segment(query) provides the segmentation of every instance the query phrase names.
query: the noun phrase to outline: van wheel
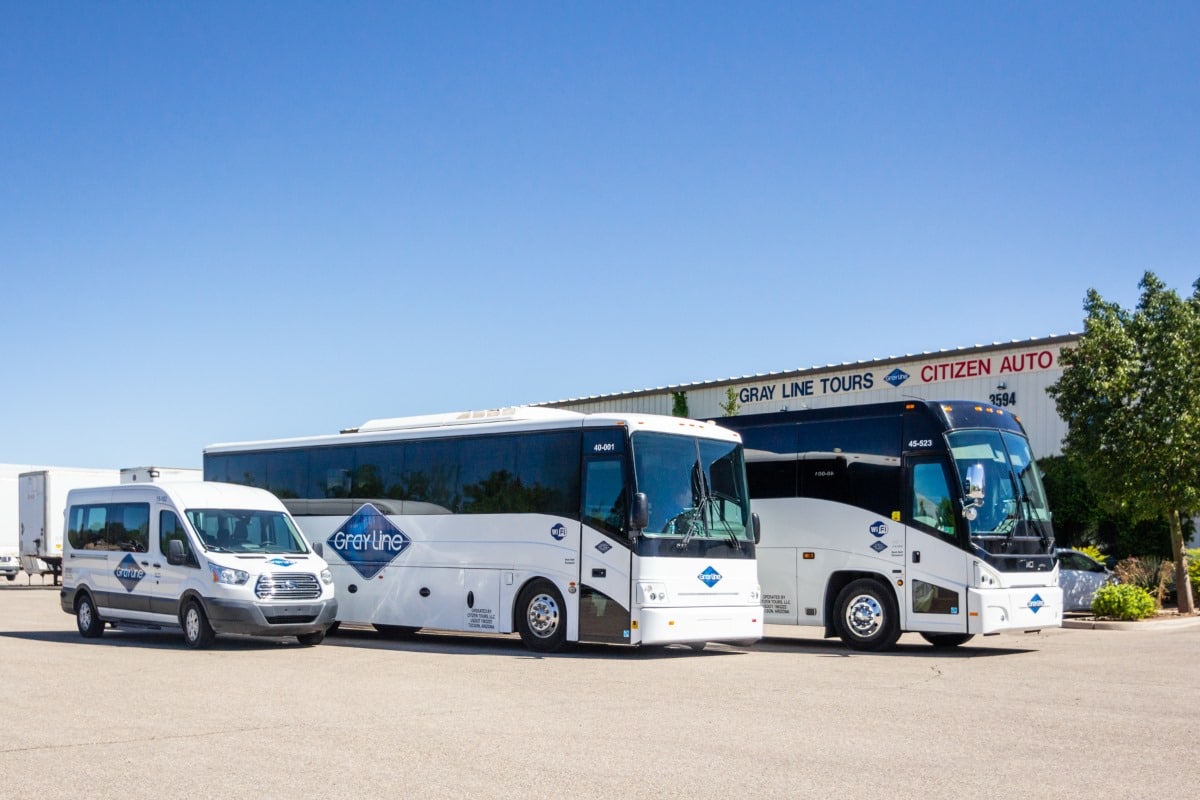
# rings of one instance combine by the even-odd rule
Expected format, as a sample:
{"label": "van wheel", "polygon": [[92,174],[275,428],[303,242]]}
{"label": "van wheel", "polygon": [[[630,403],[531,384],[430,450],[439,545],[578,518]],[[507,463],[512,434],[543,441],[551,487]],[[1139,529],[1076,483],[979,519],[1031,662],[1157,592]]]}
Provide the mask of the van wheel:
{"label": "van wheel", "polygon": [[956,633],[952,634],[940,633],[921,633],[921,636],[932,645],[937,648],[947,648],[956,647],[968,641],[973,638],[973,634],[960,634]]}
{"label": "van wheel", "polygon": [[553,652],[559,650],[565,642],[567,621],[565,608],[560,594],[553,584],[543,578],[532,582],[522,590],[518,600],[517,613],[517,628],[523,642],[529,649],[540,652]]}
{"label": "van wheel", "polygon": [[185,605],[181,616],[181,620],[186,644],[193,649],[207,649],[213,642],[215,634],[200,603],[194,599],[190,599]]}
{"label": "van wheel", "polygon": [[84,592],[76,602],[76,619],[79,632],[84,638],[97,638],[102,635],[104,628],[104,621],[99,617],[90,594]]}
{"label": "van wheel", "polygon": [[325,631],[318,631],[309,633],[296,635],[300,644],[306,646],[312,646],[320,644],[325,638]]}
{"label": "van wheel", "polygon": [[839,593],[836,603],[834,620],[836,629],[842,641],[852,649],[863,651],[881,651],[890,648],[898,640],[900,633],[895,600],[891,588],[871,579],[859,579],[850,583]]}

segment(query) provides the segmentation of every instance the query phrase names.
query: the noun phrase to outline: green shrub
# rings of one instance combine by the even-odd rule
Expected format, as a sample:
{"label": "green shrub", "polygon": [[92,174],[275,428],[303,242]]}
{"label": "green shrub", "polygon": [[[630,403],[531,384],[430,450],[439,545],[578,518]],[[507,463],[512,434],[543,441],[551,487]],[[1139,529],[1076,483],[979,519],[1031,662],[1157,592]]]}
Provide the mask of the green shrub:
{"label": "green shrub", "polygon": [[1121,583],[1136,586],[1144,589],[1156,599],[1157,604],[1161,606],[1170,589],[1174,587],[1174,570],[1172,562],[1155,556],[1131,556],[1121,561],[1115,566],[1114,571]]}
{"label": "green shrub", "polygon": [[1200,596],[1200,548],[1187,550],[1188,560],[1188,572],[1193,591],[1197,596]]}
{"label": "green shrub", "polygon": [[1098,616],[1124,620],[1139,620],[1154,615],[1157,607],[1153,596],[1142,587],[1129,584],[1105,585],[1096,591],[1091,610]]}

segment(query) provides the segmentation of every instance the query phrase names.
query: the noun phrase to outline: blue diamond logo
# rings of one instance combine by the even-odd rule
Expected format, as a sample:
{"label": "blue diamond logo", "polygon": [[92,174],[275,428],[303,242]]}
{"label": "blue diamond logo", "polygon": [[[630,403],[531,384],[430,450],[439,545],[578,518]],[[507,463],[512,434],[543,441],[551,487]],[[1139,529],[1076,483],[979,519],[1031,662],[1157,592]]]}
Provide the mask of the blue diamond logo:
{"label": "blue diamond logo", "polygon": [[140,566],[134,558],[132,554],[127,554],[119,563],[114,571],[114,575],[121,584],[125,587],[128,592],[132,592],[137,586],[142,579],[146,577],[146,573]]}
{"label": "blue diamond logo", "polygon": [[412,544],[411,539],[392,523],[370,503],[364,505],[326,540],[326,544],[365,579],[371,579]]}
{"label": "blue diamond logo", "polygon": [[898,387],[912,376],[897,368],[884,377],[884,380],[894,387]]}
{"label": "blue diamond logo", "polygon": [[603,554],[607,552],[612,549],[611,545],[604,541],[600,541],[595,547],[599,552]]}
{"label": "blue diamond logo", "polygon": [[698,579],[705,583],[710,588],[716,585],[721,580],[723,576],[712,567],[708,566],[705,570],[698,575]]}
{"label": "blue diamond logo", "polygon": [[1032,612],[1036,614],[1045,604],[1045,601],[1039,596],[1041,595],[1035,593],[1035,594],[1030,600],[1028,606]]}
{"label": "blue diamond logo", "polygon": [[881,541],[878,540],[873,543],[870,546],[871,549],[878,553],[882,553],[886,549],[888,545]]}

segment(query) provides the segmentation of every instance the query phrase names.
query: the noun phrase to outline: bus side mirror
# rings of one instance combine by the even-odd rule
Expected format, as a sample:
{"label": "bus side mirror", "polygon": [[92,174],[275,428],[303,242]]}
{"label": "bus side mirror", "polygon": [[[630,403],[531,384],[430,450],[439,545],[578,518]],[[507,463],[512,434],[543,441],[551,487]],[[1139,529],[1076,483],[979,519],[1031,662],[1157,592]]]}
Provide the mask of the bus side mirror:
{"label": "bus side mirror", "polygon": [[965,478],[965,494],[968,499],[974,501],[975,505],[981,505],[985,497],[985,477],[984,466],[980,462],[967,467]]}
{"label": "bus side mirror", "polygon": [[751,517],[752,521],[753,539],[756,545],[760,543],[761,537],[761,521],[758,513],[753,511]]}
{"label": "bus side mirror", "polygon": [[179,539],[170,539],[168,543],[167,560],[169,564],[178,566],[186,564],[186,553],[183,541]]}
{"label": "bus side mirror", "polygon": [[630,523],[631,531],[631,538],[635,537],[649,525],[649,519],[648,498],[644,492],[636,492],[633,497],[632,502]]}

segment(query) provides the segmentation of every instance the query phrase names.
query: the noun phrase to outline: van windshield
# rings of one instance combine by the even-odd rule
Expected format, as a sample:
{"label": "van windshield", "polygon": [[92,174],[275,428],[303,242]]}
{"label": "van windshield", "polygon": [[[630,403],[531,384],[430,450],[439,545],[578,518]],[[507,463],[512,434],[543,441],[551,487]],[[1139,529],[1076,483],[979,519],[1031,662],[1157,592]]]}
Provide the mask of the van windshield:
{"label": "van windshield", "polygon": [[267,554],[299,554],[308,552],[308,548],[291,519],[284,512],[261,510],[212,509],[187,509],[186,515],[206,550],[221,552]]}

